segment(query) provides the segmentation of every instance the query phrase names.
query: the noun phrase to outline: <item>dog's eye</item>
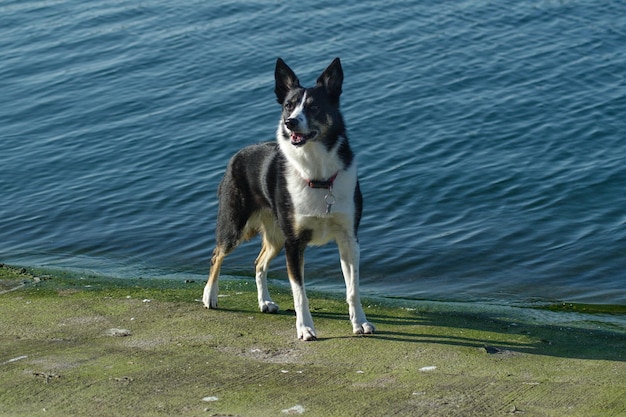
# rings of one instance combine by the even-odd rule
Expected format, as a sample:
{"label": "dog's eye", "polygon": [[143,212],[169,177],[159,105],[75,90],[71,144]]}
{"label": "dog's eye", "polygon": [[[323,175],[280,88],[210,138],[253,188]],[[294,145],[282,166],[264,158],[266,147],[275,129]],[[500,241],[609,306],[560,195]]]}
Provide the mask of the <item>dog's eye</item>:
{"label": "dog's eye", "polygon": [[311,105],[310,107],[309,105],[309,111],[313,114],[317,114],[319,111],[319,106],[315,105]]}
{"label": "dog's eye", "polygon": [[286,110],[290,111],[294,109],[294,103],[290,101],[287,101],[284,106]]}

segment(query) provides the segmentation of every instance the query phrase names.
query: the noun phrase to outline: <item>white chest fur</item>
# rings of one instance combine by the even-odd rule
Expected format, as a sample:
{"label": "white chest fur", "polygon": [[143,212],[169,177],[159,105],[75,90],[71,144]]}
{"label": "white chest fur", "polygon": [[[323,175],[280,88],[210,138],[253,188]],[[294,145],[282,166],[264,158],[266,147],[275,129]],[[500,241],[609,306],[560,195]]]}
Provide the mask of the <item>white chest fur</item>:
{"label": "white chest fur", "polygon": [[294,207],[296,226],[297,230],[312,230],[312,236],[311,245],[322,245],[332,240],[336,240],[339,235],[352,234],[353,229],[355,208],[354,199],[354,188],[356,184],[356,168],[346,171],[341,171],[335,180],[332,190],[332,206],[328,207],[330,189],[316,189],[310,188],[305,180],[298,176],[292,174],[288,180],[288,187]]}
{"label": "white chest fur", "polygon": [[[354,195],[356,184],[356,167],[351,167],[347,170],[339,170],[337,176],[333,183],[332,189],[320,188],[310,188],[307,181],[293,168],[287,179],[288,188],[294,207],[296,215],[302,216],[326,218],[339,213],[352,215],[354,211]],[[329,211],[328,203],[332,203]]]}
{"label": "white chest fur", "polygon": [[[341,162],[334,151],[327,151],[321,144],[311,143],[302,148],[295,148],[291,144],[281,145],[283,151],[289,162],[289,166],[287,170],[287,186],[294,207],[296,226],[297,230],[311,230],[313,234],[310,244],[315,245],[321,245],[337,238],[340,234],[353,233],[354,216],[355,208],[354,197],[357,178],[357,170],[355,162],[345,171]],[[310,188],[306,179],[326,181],[337,172],[332,188],[332,200],[325,198],[331,191],[325,188]],[[328,214],[328,201],[333,203]]]}

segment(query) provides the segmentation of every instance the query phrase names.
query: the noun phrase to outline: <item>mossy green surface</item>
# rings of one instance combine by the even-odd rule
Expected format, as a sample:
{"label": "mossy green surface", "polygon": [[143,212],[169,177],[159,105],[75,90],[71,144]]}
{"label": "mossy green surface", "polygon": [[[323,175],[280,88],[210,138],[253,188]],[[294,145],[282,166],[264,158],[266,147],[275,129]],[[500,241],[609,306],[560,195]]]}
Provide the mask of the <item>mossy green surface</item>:
{"label": "mossy green surface", "polygon": [[371,300],[364,303],[368,317],[377,327],[376,335],[353,336],[343,300],[310,292],[310,303],[319,338],[317,342],[296,341],[291,295],[286,288],[273,288],[272,297],[284,309],[274,316],[258,312],[253,280],[221,281],[220,310],[205,310],[199,300],[205,283],[168,280],[125,280],[57,272],[23,270],[0,267],[0,416],[66,416],[70,415],[111,416],[187,415],[192,416],[276,416],[302,413],[307,416],[626,416],[626,336],[624,332],[528,323],[477,312],[466,313],[450,310],[411,309],[389,306]]}

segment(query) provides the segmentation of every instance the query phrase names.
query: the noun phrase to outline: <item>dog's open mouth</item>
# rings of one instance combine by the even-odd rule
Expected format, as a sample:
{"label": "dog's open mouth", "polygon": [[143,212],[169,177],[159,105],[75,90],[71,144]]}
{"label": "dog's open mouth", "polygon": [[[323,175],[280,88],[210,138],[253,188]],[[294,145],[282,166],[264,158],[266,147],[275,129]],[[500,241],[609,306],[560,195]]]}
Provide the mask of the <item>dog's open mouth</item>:
{"label": "dog's open mouth", "polygon": [[291,132],[291,137],[290,135],[292,145],[299,146],[303,145],[309,140],[313,138],[317,135],[317,131],[310,131],[309,133],[293,132]]}

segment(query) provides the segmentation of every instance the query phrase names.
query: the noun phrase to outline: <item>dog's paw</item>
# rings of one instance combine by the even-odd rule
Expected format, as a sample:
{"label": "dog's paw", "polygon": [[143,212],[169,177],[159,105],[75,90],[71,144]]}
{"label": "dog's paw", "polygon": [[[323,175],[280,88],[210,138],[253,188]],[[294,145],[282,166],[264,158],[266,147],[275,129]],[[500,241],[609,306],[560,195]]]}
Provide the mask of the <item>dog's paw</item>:
{"label": "dog's paw", "polygon": [[218,299],[217,294],[212,294],[211,290],[207,285],[204,289],[203,297],[202,300],[205,307],[205,308],[210,309],[216,309],[217,307],[217,301]]}
{"label": "dog's paw", "polygon": [[317,337],[315,331],[312,327],[304,326],[306,327],[298,328],[297,334],[298,332],[298,338],[304,341],[316,341]]}
{"label": "dog's paw", "polygon": [[353,333],[356,334],[373,334],[375,331],[375,326],[367,321],[362,323],[353,325]]}
{"label": "dog's paw", "polygon": [[260,312],[264,313],[276,314],[279,310],[279,306],[275,303],[272,301],[263,301],[259,303]]}
{"label": "dog's paw", "polygon": [[205,308],[208,309],[217,309],[217,301],[213,301],[209,299],[203,298],[203,303]]}

